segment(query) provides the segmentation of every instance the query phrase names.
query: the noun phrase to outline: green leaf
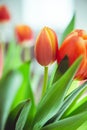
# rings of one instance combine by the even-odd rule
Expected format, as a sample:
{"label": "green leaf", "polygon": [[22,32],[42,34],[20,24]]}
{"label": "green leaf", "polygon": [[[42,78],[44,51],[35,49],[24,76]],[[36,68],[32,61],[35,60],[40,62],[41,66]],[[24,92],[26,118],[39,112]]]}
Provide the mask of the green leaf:
{"label": "green leaf", "polygon": [[65,56],[62,61],[61,61],[59,65],[57,63],[55,66],[53,72],[52,70],[52,74],[48,83],[47,89],[48,87],[49,89],[52,85],[54,83],[66,72],[69,67],[68,62],[68,58],[69,57]]}
{"label": "green leaf", "polygon": [[[87,102],[87,95],[85,94],[87,90],[87,85],[86,85],[86,88],[83,89],[83,91],[81,91],[81,93],[78,94],[78,96],[73,100],[72,104],[68,108],[65,113],[64,113],[62,118],[70,116],[74,114],[74,111],[77,111],[77,113],[79,113],[79,107],[81,106],[82,108],[81,109],[83,108],[83,105],[82,104],[84,104],[85,102]],[[87,105],[85,104],[85,105]],[[85,108],[85,106],[84,107]],[[86,83],[85,83],[86,84]],[[76,112],[75,113],[76,113]]]}
{"label": "green leaf", "polygon": [[[87,82],[86,82],[77,88],[65,99],[63,104],[55,116],[50,120],[49,120],[47,124],[55,121],[56,119],[56,121],[59,120],[64,113],[71,104],[73,101],[74,100],[75,100],[78,95],[81,94],[82,91],[86,88],[87,90]],[[83,108],[84,108],[84,107],[83,106]],[[77,111],[78,111],[78,110],[77,109]],[[76,114],[77,114],[77,113],[76,112]]]}
{"label": "green leaf", "polygon": [[22,82],[22,78],[20,74],[21,73],[19,73],[15,71],[16,72],[12,72],[10,73],[0,81],[0,130],[3,130],[5,126],[6,120],[10,111],[12,104],[12,103],[17,92]]}
{"label": "green leaf", "polygon": [[56,72],[58,68],[58,64],[55,64],[55,65],[50,78],[48,82],[47,88],[49,89],[52,85],[54,78]]}
{"label": "green leaf", "polygon": [[17,45],[14,41],[12,41],[8,44],[8,48],[5,56],[4,71],[4,73],[3,71],[4,75],[8,73],[10,71],[14,69],[15,69],[21,65],[21,47]]}
{"label": "green leaf", "polygon": [[87,121],[86,121],[76,130],[87,130]]}
{"label": "green leaf", "polygon": [[31,105],[29,101],[28,100],[22,109],[21,112],[17,121],[15,130],[23,130],[25,124],[28,116],[28,114],[30,110]]}
{"label": "green leaf", "polygon": [[24,100],[28,98],[30,98],[33,105],[34,107],[35,105],[33,92],[31,86],[30,72],[30,68],[31,62],[27,62],[25,63],[18,68],[18,72],[20,72],[23,78],[23,81],[21,86],[18,92],[17,93],[15,100],[13,104],[13,107],[17,105],[19,102]]}
{"label": "green leaf", "polygon": [[[80,114],[78,114],[74,116],[67,118],[64,119],[56,122],[47,126],[46,126],[40,130],[75,130],[81,126],[86,120],[87,122],[87,111],[85,112],[84,112]],[[84,129],[83,128],[83,130],[84,130]]]}
{"label": "green leaf", "polygon": [[34,95],[32,90],[31,83],[30,72],[31,62],[29,62],[31,61],[27,62],[22,65],[21,64],[21,68],[20,66],[18,70],[20,72],[23,78],[23,81],[21,86],[20,87],[19,91],[18,91],[14,101],[13,104],[12,108],[13,108],[19,103],[24,100],[29,99],[30,99],[32,103],[30,112],[28,118],[27,122],[26,123],[26,127],[29,127],[30,123],[31,123],[36,110],[35,100],[34,99]]}
{"label": "green leaf", "polygon": [[66,72],[69,67],[68,57],[66,55],[60,63],[57,69],[56,70],[55,74],[53,78],[53,83],[54,83]]}
{"label": "green leaf", "polygon": [[62,37],[61,43],[62,43],[66,36],[74,29],[75,23],[75,14],[74,14],[69,24],[65,30],[64,31]]}
{"label": "green leaf", "polygon": [[26,100],[20,103],[11,111],[9,115],[6,123],[5,130],[15,130],[16,123],[21,112],[25,105],[26,104],[29,102],[30,102],[30,100]]}
{"label": "green leaf", "polygon": [[79,87],[80,83],[80,81],[76,79],[74,79],[71,85],[71,86],[68,91],[67,94],[68,95],[74,90]]}
{"label": "green leaf", "polygon": [[58,116],[56,120],[60,120],[59,119],[67,109],[71,104],[77,97],[77,96],[81,94],[83,90],[84,92],[85,88],[87,89],[86,86],[87,88],[87,82],[86,82],[80,86],[76,89],[65,99],[63,104],[61,108],[60,109],[57,114],[58,114]]}
{"label": "green leaf", "polygon": [[79,106],[69,114],[70,115],[68,116],[73,115],[83,112],[87,110],[87,99],[86,102],[85,102]]}
{"label": "green leaf", "polygon": [[53,117],[51,116],[54,116],[60,108],[63,102],[65,95],[67,91],[70,86],[72,79],[77,69],[78,68],[81,61],[82,57],[81,57],[76,60],[76,61],[68,70],[53,86],[50,89],[49,88],[47,92],[42,99],[38,106],[37,111],[34,122],[35,126],[34,124],[34,130],[39,129],[51,118]]}

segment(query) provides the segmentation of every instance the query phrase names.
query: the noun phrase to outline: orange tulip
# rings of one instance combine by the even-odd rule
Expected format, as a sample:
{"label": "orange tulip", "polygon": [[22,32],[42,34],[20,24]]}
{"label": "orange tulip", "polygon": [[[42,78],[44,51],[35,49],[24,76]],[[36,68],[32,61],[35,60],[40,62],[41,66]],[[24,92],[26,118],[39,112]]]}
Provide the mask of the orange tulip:
{"label": "orange tulip", "polygon": [[17,42],[20,44],[26,44],[24,43],[29,44],[30,43],[31,45],[31,42],[34,37],[33,31],[32,30],[29,26],[25,25],[18,25],[17,27],[16,25],[15,32],[17,38]]}
{"label": "orange tulip", "polygon": [[1,5],[0,8],[0,22],[6,22],[10,20],[10,14],[7,7],[5,5]]}
{"label": "orange tulip", "polygon": [[71,66],[76,59],[81,55],[83,55],[83,58],[79,68],[75,76],[75,78],[80,79],[78,80],[86,79],[87,77],[87,33],[83,30],[75,30],[69,34],[64,40],[59,50],[59,54],[57,58],[59,64],[60,62],[64,57],[66,55],[68,56],[69,60],[69,66]]}
{"label": "orange tulip", "polygon": [[0,79],[2,77],[3,65],[3,52],[1,44],[0,46]]}
{"label": "orange tulip", "polygon": [[47,66],[52,63],[57,59],[58,45],[57,37],[55,32],[50,28],[46,27],[44,27],[37,38],[34,50],[35,52],[35,56],[39,64],[41,64],[43,66]]}

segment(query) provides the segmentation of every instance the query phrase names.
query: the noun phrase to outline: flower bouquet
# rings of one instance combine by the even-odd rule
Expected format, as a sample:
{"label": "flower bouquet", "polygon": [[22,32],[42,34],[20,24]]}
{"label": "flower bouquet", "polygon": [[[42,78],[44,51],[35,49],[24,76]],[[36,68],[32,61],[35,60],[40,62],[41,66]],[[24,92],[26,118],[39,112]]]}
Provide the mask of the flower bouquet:
{"label": "flower bouquet", "polygon": [[[34,48],[35,57],[39,64],[43,66],[44,70],[43,83],[41,91],[41,95],[37,104],[35,101],[35,96],[31,84],[33,80],[31,73],[31,66],[32,62],[30,61],[18,65],[20,62],[19,57],[20,53],[18,46],[17,49],[13,43],[6,56],[8,57],[5,63],[3,71],[3,75],[1,75],[0,86],[0,130],[87,130],[87,96],[86,92],[87,88],[87,84],[86,80],[87,76],[87,34],[84,30],[74,30],[73,32],[69,33],[67,37],[65,37],[60,47],[59,47],[56,33],[52,29],[48,27],[44,27],[41,31],[37,37]],[[2,68],[3,64],[2,50],[0,47],[0,74],[2,74]],[[53,63],[55,64],[52,71],[50,76],[48,76],[49,68]],[[13,57],[17,57],[16,62],[14,62],[15,58]],[[11,62],[8,60],[12,57]],[[37,70],[36,66],[33,67]],[[10,70],[9,68],[10,65]]]}

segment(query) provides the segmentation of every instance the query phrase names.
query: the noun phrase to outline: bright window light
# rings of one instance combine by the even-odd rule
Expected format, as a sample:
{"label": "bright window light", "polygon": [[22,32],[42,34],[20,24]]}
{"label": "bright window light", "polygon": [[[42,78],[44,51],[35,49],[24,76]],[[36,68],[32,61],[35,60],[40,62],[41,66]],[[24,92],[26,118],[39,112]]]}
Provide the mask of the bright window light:
{"label": "bright window light", "polygon": [[58,28],[59,30],[63,30],[66,26],[70,20],[73,14],[74,10],[74,5],[72,4],[74,4],[73,0],[23,0],[23,21],[28,24],[29,24],[36,29],[42,28],[44,26],[50,26],[54,28]]}

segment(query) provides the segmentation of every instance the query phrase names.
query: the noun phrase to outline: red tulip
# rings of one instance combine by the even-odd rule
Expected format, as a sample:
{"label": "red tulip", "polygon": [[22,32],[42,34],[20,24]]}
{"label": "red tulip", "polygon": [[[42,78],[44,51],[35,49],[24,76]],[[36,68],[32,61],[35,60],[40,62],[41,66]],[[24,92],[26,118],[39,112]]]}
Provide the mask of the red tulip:
{"label": "red tulip", "polygon": [[[16,25],[15,32],[17,38],[17,42],[20,44],[26,44],[24,43],[29,44],[30,41],[31,42],[34,37],[33,31],[32,30],[29,26],[25,25],[18,25],[17,27]],[[30,43],[30,44],[31,44],[32,43]]]}
{"label": "red tulip", "polygon": [[86,79],[87,77],[87,33],[83,30],[76,30],[74,31],[67,36],[64,40],[59,50],[59,54],[57,58],[59,64],[60,62],[64,57],[66,55],[68,56],[69,60],[69,66],[71,66],[76,59],[81,55],[83,55],[83,59],[81,63],[77,73],[76,72],[75,78],[80,79],[78,80]]}
{"label": "red tulip", "polygon": [[58,45],[57,37],[55,32],[50,28],[46,27],[44,27],[37,38],[34,51],[35,51],[35,56],[39,64],[41,64],[43,66],[47,66],[52,63],[57,59]]}
{"label": "red tulip", "polygon": [[10,14],[7,7],[5,5],[1,5],[0,8],[0,22],[6,22],[10,20]]}
{"label": "red tulip", "polygon": [[0,46],[0,79],[2,77],[3,65],[3,52],[1,44]]}

